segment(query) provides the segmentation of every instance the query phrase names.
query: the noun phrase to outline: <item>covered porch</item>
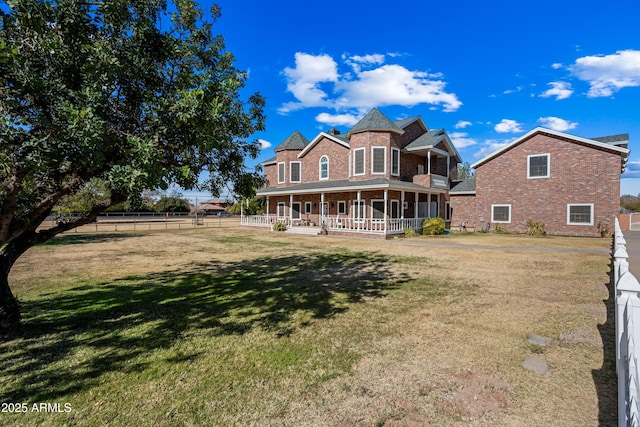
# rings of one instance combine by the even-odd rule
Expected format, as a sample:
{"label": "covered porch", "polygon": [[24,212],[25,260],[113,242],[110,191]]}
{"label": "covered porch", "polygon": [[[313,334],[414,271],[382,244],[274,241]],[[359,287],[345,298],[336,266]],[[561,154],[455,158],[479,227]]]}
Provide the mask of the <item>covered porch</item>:
{"label": "covered porch", "polygon": [[306,227],[315,227],[332,235],[349,234],[366,234],[371,236],[384,237],[403,234],[406,227],[416,230],[421,230],[423,219],[442,216],[446,220],[446,203],[443,189],[428,188],[409,182],[384,179],[362,181],[350,181],[335,183],[329,187],[325,182],[322,187],[313,188],[314,184],[305,184],[283,188],[266,188],[259,191],[257,195],[266,197],[264,215],[242,216],[241,225],[272,228],[275,223],[280,222],[286,224],[287,228]]}

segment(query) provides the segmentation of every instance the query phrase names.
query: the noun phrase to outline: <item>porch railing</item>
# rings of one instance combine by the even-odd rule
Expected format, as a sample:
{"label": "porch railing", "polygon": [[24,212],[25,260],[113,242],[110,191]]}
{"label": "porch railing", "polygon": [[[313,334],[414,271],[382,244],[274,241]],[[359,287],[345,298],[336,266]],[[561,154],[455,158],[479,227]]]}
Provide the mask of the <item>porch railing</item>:
{"label": "porch railing", "polygon": [[[390,219],[386,220],[366,218],[360,219],[348,217],[328,217],[324,219],[328,230],[350,232],[355,232],[397,234],[403,233],[405,228],[410,228],[416,230],[420,229],[424,218],[406,218],[402,219],[398,218]],[[298,219],[292,219],[288,217],[283,217],[260,215],[242,216],[241,224],[249,226],[271,226],[277,222],[283,222],[289,227],[293,225],[301,225],[304,220]],[[323,224],[315,224],[320,227]]]}

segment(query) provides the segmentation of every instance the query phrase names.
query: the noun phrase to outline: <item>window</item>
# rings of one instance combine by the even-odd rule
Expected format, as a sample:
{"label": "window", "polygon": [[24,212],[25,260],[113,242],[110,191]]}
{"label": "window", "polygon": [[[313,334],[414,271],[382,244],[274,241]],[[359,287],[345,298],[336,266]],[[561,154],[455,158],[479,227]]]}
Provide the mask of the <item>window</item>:
{"label": "window", "polygon": [[305,202],[305,214],[311,214],[312,212],[312,202]]}
{"label": "window", "polygon": [[295,202],[293,203],[292,204],[292,219],[300,219],[301,217],[301,203],[299,202]]}
{"label": "window", "polygon": [[371,204],[372,210],[372,219],[375,220],[384,220],[384,210],[385,206],[384,204],[384,200],[372,200]]}
{"label": "window", "polygon": [[344,201],[340,201],[337,203],[338,213],[340,215],[346,215],[346,202]]}
{"label": "window", "polygon": [[392,155],[391,164],[391,175],[398,176],[400,175],[400,150],[396,148],[392,148],[391,151]]}
{"label": "window", "polygon": [[445,202],[445,221],[451,221],[451,216],[452,210],[450,204],[450,202]]}
{"label": "window", "polygon": [[572,225],[593,225],[594,219],[594,213],[593,204],[567,204],[567,224]]}
{"label": "window", "polygon": [[301,182],[301,162],[290,162],[290,182],[294,183],[298,183]]}
{"label": "window", "polygon": [[278,209],[277,216],[280,218],[284,218],[285,216],[285,203],[283,202],[278,202],[278,206],[277,204]]}
{"label": "window", "polygon": [[365,150],[366,149],[362,148],[354,150],[354,161],[353,165],[354,175],[365,175]]}
{"label": "window", "polygon": [[391,200],[391,218],[400,218],[399,201],[397,200]]}
{"label": "window", "polygon": [[372,147],[372,151],[371,174],[386,174],[386,147]]}
{"label": "window", "polygon": [[511,223],[511,205],[492,205],[492,218],[491,222],[498,223]]}
{"label": "window", "polygon": [[322,156],[320,159],[319,169],[320,177],[319,175],[320,180],[325,180],[329,178],[329,160],[327,156]]}
{"label": "window", "polygon": [[548,154],[542,154],[540,155],[531,155],[527,157],[528,161],[528,178],[548,178],[550,175],[550,169],[549,165],[550,155]]}
{"label": "window", "polygon": [[279,163],[278,164],[278,183],[284,183],[286,179],[285,176],[285,163],[283,162]]}
{"label": "window", "polygon": [[358,201],[354,199],[353,204],[353,208],[354,206],[353,213],[354,211],[353,216],[355,219],[362,219],[364,218],[365,210],[365,201],[363,200]]}

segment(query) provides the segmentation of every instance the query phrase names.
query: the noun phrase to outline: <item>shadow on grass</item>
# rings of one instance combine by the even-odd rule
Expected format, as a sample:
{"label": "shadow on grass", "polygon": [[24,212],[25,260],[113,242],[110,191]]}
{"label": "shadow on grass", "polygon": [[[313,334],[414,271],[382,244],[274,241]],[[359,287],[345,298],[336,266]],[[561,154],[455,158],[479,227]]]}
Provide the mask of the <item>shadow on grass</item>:
{"label": "shadow on grass", "polygon": [[[325,319],[347,310],[350,304],[384,296],[386,290],[407,278],[391,272],[391,260],[383,256],[367,253],[339,252],[296,256],[268,257],[223,264],[199,264],[187,271],[163,272],[144,277],[128,277],[112,283],[99,283],[93,286],[79,286],[68,292],[24,303],[24,329],[22,338],[5,344],[0,359],[0,376],[13,380],[0,390],[0,401],[9,402],[53,401],[71,393],[79,392],[98,383],[101,376],[110,372],[141,372],[149,366],[145,354],[170,347],[189,332],[208,336],[241,335],[257,327],[272,332],[275,338],[288,335],[318,319]],[[173,362],[198,357],[195,353],[180,356]]]}
{"label": "shadow on grass", "polygon": [[68,232],[70,233],[60,234],[40,245],[45,247],[50,246],[60,246],[76,244],[113,242],[126,239],[132,237],[139,237],[140,234],[122,232],[116,233],[78,233]]}

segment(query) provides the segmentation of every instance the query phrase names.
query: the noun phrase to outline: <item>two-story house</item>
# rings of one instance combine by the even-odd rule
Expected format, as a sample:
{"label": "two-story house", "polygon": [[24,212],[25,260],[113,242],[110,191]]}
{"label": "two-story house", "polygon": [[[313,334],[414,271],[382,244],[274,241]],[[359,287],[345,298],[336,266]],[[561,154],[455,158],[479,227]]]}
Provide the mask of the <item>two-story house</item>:
{"label": "two-story house", "polygon": [[276,222],[284,222],[290,227],[324,226],[330,234],[362,234],[384,238],[390,235],[403,234],[405,226],[419,230],[423,219],[438,216],[448,220],[450,182],[457,178],[457,164],[462,160],[444,129],[430,130],[420,116],[394,122],[374,108],[345,134],[341,134],[335,129],[320,133],[310,142],[297,130],[275,148],[276,156],[262,163],[268,185],[257,191],[257,195],[265,197],[266,210],[264,215],[244,217],[243,224],[270,227]]}
{"label": "two-story house", "polygon": [[625,167],[628,156],[628,134],[588,139],[542,128],[536,128],[472,165],[477,175],[472,179],[453,183],[450,193],[452,228],[459,228],[493,230],[499,224],[510,232],[527,233],[527,221],[544,222],[547,233],[557,235],[600,236],[612,232],[614,219],[620,212],[620,176]]}

